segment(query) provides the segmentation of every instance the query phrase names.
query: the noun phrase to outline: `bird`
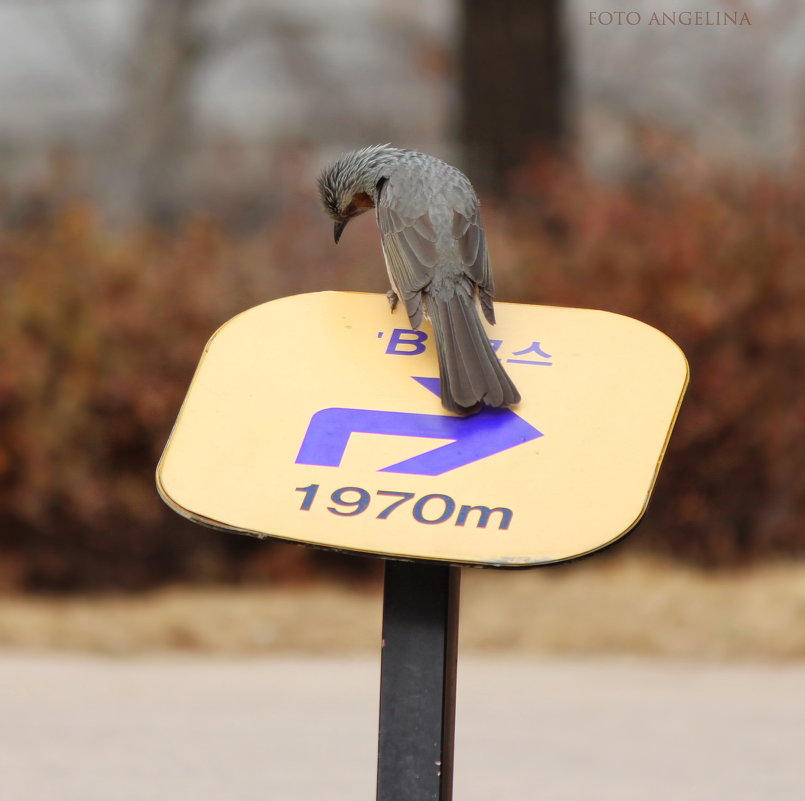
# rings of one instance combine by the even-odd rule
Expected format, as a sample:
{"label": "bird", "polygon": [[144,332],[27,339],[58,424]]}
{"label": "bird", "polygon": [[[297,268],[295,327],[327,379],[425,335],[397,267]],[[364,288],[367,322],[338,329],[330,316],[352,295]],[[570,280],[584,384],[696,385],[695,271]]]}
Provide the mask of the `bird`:
{"label": "bird", "polygon": [[337,245],[349,221],[374,207],[391,289],[387,292],[392,313],[401,300],[413,329],[419,329],[424,319],[431,321],[435,341],[440,375],[440,391],[443,408],[460,415],[474,414],[486,407],[501,407],[520,403],[520,394],[495,354],[478,313],[479,305],[489,325],[496,323],[493,304],[494,286],[478,197],[468,177],[458,169],[433,156],[384,144],[366,147],[343,154],[321,172],[318,183],[321,202],[334,223],[334,238]]}

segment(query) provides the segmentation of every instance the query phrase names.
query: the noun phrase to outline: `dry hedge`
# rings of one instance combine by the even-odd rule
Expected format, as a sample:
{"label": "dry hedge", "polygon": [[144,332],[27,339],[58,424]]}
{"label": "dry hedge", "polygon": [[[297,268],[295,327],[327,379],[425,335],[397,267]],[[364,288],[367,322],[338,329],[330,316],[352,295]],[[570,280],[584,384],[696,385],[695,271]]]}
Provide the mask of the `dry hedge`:
{"label": "dry hedge", "polygon": [[[307,549],[266,552],[266,545],[193,529],[163,507],[154,490],[153,470],[206,339],[224,320],[247,307],[286,294],[324,289],[385,290],[385,271],[372,221],[354,226],[337,250],[311,191],[293,197],[258,230],[242,233],[192,213],[170,232],[144,228],[110,231],[90,205],[63,199],[21,217],[8,215],[0,237],[0,500],[0,585],[19,588],[137,587],[173,578],[237,578],[282,572],[298,576],[312,564]],[[484,205],[499,295],[506,300],[602,308],[634,316],[665,331],[681,345],[691,362],[692,380],[647,520],[625,547],[648,547],[714,566],[805,551],[805,377],[805,179],[800,169],[781,175],[707,166],[692,153],[643,153],[643,167],[628,181],[606,183],[574,165],[537,159],[514,177],[507,207]]]}

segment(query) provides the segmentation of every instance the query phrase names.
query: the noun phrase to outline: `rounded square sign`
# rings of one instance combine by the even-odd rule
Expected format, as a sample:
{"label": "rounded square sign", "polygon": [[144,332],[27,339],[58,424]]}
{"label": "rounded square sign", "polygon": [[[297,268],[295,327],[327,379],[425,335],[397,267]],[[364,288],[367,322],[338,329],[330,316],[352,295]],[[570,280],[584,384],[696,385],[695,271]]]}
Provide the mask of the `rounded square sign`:
{"label": "rounded square sign", "polygon": [[162,497],[174,510],[196,522],[230,531],[376,555],[503,567],[528,566],[569,559],[608,545],[634,527],[645,511],[688,379],[688,365],[680,349],[664,333],[633,319],[604,311],[496,303],[497,325],[487,329],[495,350],[522,394],[522,403],[511,409],[487,409],[468,417],[457,417],[440,407],[437,358],[429,324],[414,332],[402,310],[391,314],[385,295],[326,292],[284,297],[243,312],[222,326],[208,342],[158,467],[157,484]]}

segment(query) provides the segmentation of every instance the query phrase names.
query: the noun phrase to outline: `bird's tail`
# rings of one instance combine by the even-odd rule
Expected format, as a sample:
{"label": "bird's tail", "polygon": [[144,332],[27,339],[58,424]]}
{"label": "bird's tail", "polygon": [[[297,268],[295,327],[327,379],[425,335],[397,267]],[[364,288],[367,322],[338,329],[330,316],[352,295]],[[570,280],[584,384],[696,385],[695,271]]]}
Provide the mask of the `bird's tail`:
{"label": "bird's tail", "polygon": [[426,308],[432,324],[436,343],[440,374],[442,404],[448,410],[464,415],[478,411],[483,404],[496,407],[519,403],[520,395],[495,354],[476,310],[474,298],[460,291],[448,299],[442,299],[426,294]]}

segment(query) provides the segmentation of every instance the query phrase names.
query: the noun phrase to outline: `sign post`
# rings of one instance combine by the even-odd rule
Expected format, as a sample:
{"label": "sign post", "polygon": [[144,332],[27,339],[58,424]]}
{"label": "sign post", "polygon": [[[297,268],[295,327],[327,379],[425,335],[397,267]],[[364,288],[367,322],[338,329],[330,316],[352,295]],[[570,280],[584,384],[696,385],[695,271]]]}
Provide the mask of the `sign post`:
{"label": "sign post", "polygon": [[515,409],[490,409],[461,419],[440,407],[437,362],[428,327],[411,331],[403,314],[390,314],[384,295],[324,292],[282,298],[246,311],[222,326],[208,342],[157,469],[157,488],[169,507],[196,522],[223,530],[386,558],[377,801],[449,801],[451,794],[459,566],[530,567],[572,559],[609,545],[634,527],[645,512],[688,380],[688,365],[680,349],[664,334],[634,319],[602,311],[498,303],[492,344],[524,398]]}
{"label": "sign post", "polygon": [[397,801],[402,798],[417,801],[451,801],[452,789],[460,568],[438,563],[410,563],[388,560],[385,566],[377,785],[377,801]]}

